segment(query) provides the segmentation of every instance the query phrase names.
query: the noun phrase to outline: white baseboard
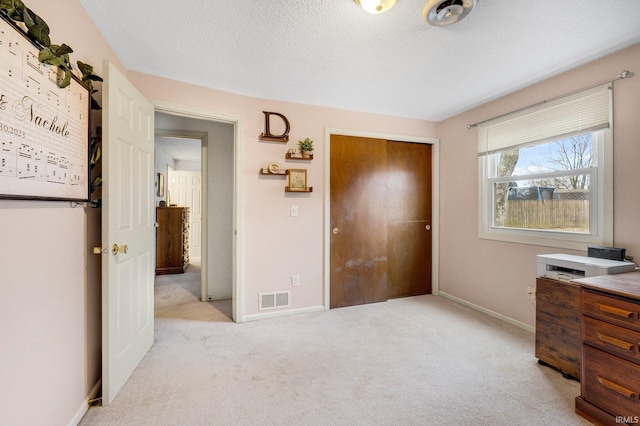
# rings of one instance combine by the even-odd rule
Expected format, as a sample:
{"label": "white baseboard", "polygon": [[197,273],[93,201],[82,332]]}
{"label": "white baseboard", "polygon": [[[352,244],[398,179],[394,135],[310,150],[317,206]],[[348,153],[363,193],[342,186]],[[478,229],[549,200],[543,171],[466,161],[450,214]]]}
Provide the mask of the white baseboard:
{"label": "white baseboard", "polygon": [[444,298],[463,305],[475,310],[483,313],[490,316],[501,320],[531,333],[535,333],[535,327],[498,313],[480,306],[454,296],[442,291],[438,291],[438,295]]}
{"label": "white baseboard", "polygon": [[239,322],[245,322],[273,318],[293,315],[305,313],[309,313],[321,311],[325,310],[324,306],[320,305],[318,306],[314,306],[303,308],[284,310],[273,312],[263,313],[248,315],[244,316]]}
{"label": "white baseboard", "polygon": [[88,410],[88,405],[87,400],[83,401],[80,407],[72,419],[69,424],[69,426],[77,426],[80,422]]}
{"label": "white baseboard", "polygon": [[95,398],[98,394],[100,390],[101,384],[101,378],[92,388],[89,392],[86,399],[82,404],[70,422],[68,426],[77,426],[80,422],[88,410],[89,406],[88,400],[89,401]]}

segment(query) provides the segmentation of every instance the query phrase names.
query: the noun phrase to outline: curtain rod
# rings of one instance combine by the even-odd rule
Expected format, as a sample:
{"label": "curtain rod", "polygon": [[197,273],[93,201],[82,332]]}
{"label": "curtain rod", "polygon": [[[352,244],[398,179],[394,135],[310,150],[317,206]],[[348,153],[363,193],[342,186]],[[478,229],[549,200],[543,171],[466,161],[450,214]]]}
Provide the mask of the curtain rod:
{"label": "curtain rod", "polygon": [[548,99],[539,102],[534,104],[529,105],[507,113],[503,114],[478,122],[471,124],[467,124],[467,128],[471,129],[489,121],[509,115],[515,113],[553,101],[596,87],[601,85],[619,80],[633,77],[634,73],[633,73],[628,70],[625,70],[620,73],[614,77],[591,85],[590,86],[579,89]]}

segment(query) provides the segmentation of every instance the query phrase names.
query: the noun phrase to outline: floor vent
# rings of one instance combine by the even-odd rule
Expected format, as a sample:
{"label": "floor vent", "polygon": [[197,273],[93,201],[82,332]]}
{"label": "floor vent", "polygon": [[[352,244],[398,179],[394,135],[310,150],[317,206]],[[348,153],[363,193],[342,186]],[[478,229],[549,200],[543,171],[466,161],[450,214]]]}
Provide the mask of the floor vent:
{"label": "floor vent", "polygon": [[290,306],[290,291],[286,291],[282,292],[260,293],[260,310],[272,309]]}

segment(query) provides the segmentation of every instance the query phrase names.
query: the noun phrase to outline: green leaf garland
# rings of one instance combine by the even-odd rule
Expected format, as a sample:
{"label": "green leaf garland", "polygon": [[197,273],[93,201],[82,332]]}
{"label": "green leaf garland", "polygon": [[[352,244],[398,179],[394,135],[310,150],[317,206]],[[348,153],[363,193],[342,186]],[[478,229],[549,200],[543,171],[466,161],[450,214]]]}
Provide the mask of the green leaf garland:
{"label": "green leaf garland", "polygon": [[[20,0],[0,0],[0,11],[4,11],[9,18],[16,22],[23,22],[27,29],[26,34],[29,39],[43,47],[39,53],[39,62],[58,67],[65,76],[59,82],[58,87],[64,88],[70,85],[72,74],[72,67],[69,54],[73,52],[72,48],[65,44],[58,45],[52,44],[49,36],[50,28],[44,20],[30,9]],[[82,73],[82,83],[89,91],[91,95],[91,109],[102,109],[96,100],[92,97],[96,91],[93,88],[93,81],[104,81],[98,76],[93,73],[93,67],[78,61],[77,63],[79,68]]]}

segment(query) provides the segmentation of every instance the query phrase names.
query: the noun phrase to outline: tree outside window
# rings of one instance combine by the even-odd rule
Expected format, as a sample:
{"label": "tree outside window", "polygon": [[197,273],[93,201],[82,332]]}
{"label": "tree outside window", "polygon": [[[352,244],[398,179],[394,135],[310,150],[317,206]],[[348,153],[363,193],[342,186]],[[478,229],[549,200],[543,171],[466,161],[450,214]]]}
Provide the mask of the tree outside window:
{"label": "tree outside window", "polygon": [[512,228],[550,230],[585,233],[589,233],[589,193],[593,163],[593,138],[591,132],[556,140],[504,151],[495,154],[495,170],[491,174],[495,176],[494,189],[494,215],[493,226]]}

